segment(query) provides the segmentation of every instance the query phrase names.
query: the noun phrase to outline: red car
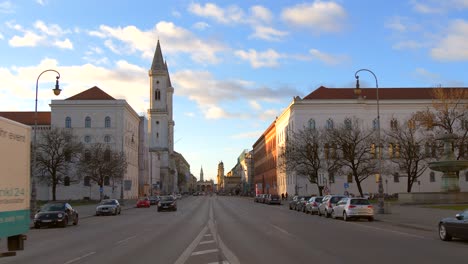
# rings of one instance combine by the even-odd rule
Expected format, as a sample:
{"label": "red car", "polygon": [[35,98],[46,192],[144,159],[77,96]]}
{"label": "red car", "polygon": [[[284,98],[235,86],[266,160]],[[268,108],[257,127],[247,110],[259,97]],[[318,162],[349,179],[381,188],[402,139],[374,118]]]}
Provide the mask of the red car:
{"label": "red car", "polygon": [[147,207],[148,209],[151,205],[150,204],[150,200],[147,198],[142,198],[138,200],[136,206],[138,208],[143,207]]}

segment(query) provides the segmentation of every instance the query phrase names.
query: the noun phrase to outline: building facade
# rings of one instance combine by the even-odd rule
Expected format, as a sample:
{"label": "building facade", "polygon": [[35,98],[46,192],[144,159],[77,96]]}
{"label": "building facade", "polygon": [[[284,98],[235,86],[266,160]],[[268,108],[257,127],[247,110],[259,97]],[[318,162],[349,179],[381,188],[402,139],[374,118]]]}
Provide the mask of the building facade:
{"label": "building facade", "polygon": [[253,156],[254,162],[253,166],[254,170],[254,182],[256,194],[279,194],[280,190],[277,185],[277,149],[276,151],[277,144],[276,137],[277,139],[276,130],[276,121],[274,121],[266,130],[253,146]]}

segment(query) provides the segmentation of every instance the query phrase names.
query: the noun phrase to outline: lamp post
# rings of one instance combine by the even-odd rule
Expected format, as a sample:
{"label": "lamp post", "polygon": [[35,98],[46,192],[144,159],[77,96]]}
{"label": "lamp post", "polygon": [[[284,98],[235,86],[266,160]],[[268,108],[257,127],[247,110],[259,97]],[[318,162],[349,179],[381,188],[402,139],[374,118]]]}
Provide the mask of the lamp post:
{"label": "lamp post", "polygon": [[382,156],[381,149],[380,123],[379,95],[378,82],[376,75],[370,70],[366,69],[365,69],[361,69],[355,72],[356,83],[356,87],[355,92],[358,96],[361,93],[359,85],[359,78],[358,73],[362,71],[366,71],[372,74],[375,79],[376,85],[376,90],[377,112],[377,133],[378,165],[378,191],[379,195],[378,200],[378,209],[377,213],[382,214],[384,213],[384,190],[381,172],[381,160]]}
{"label": "lamp post", "polygon": [[[122,146],[121,150],[123,154],[124,152],[124,143],[125,135],[128,133],[132,133],[131,143],[133,144],[134,142],[134,135],[133,131],[125,131],[122,136]],[[120,198],[123,204],[124,194],[124,186],[123,188],[124,182],[124,175],[122,175],[122,179],[121,188]]]}
{"label": "lamp post", "polygon": [[31,176],[32,181],[31,186],[31,199],[30,204],[32,215],[36,214],[36,210],[37,194],[35,177],[36,167],[36,159],[37,125],[37,112],[38,92],[38,86],[39,80],[42,74],[46,72],[50,72],[51,71],[57,73],[55,88],[53,89],[52,89],[55,95],[57,96],[60,94],[61,90],[59,87],[59,83],[60,73],[57,71],[52,69],[48,69],[40,73],[36,81],[36,89],[35,104],[34,125],[33,148],[33,160]]}

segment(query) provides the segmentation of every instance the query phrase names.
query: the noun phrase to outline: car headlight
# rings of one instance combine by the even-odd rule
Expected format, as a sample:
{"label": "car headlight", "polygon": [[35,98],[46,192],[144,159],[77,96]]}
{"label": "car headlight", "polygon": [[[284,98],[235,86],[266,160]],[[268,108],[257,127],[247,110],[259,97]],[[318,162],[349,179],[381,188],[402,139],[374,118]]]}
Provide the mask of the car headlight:
{"label": "car headlight", "polygon": [[35,219],[39,218],[39,215],[37,214],[36,213],[34,217]]}
{"label": "car headlight", "polygon": [[60,212],[58,215],[58,218],[62,218],[63,216],[62,212],[61,214]]}

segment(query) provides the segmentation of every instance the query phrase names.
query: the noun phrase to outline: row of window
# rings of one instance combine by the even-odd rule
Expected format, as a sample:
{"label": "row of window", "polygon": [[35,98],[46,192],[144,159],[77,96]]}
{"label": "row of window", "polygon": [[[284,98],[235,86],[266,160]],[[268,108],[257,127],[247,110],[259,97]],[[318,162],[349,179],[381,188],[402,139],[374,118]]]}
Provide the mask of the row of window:
{"label": "row of window", "polygon": [[[104,138],[104,142],[106,143],[110,143],[111,141],[111,136],[109,135],[105,135]],[[91,141],[91,137],[90,135],[86,135],[84,138],[85,143],[90,143]]]}
{"label": "row of window", "polygon": [[[91,186],[91,178],[89,176],[85,176],[87,177],[84,177],[83,185],[86,186]],[[106,176],[104,179],[103,185],[106,186],[110,186],[110,177]],[[64,179],[64,186],[70,186],[70,177],[66,176]]]}
{"label": "row of window", "polygon": [[[104,127],[106,128],[110,128],[111,126],[111,118],[108,116],[106,116],[104,122]],[[92,121],[91,117],[87,116],[86,118],[85,116],[85,128],[91,128],[91,125]],[[71,117],[66,117],[65,120],[65,127],[68,128],[72,128],[72,121]]]}
{"label": "row of window", "polygon": [[[398,120],[394,118],[390,121],[390,128],[395,131],[398,127]],[[334,123],[333,119],[329,118],[326,122],[325,127],[327,129],[333,129],[334,127]],[[345,128],[347,129],[351,129],[352,127],[352,122],[350,118],[346,118],[344,121]],[[316,129],[316,123],[314,119],[309,119],[308,124],[308,128],[312,129]],[[461,128],[465,130],[468,130],[468,120],[461,120]],[[379,126],[379,121],[376,117],[373,121],[373,128],[374,130],[378,128]],[[413,128],[417,127],[416,126],[416,122],[413,120],[409,120],[408,123],[408,127]]]}

